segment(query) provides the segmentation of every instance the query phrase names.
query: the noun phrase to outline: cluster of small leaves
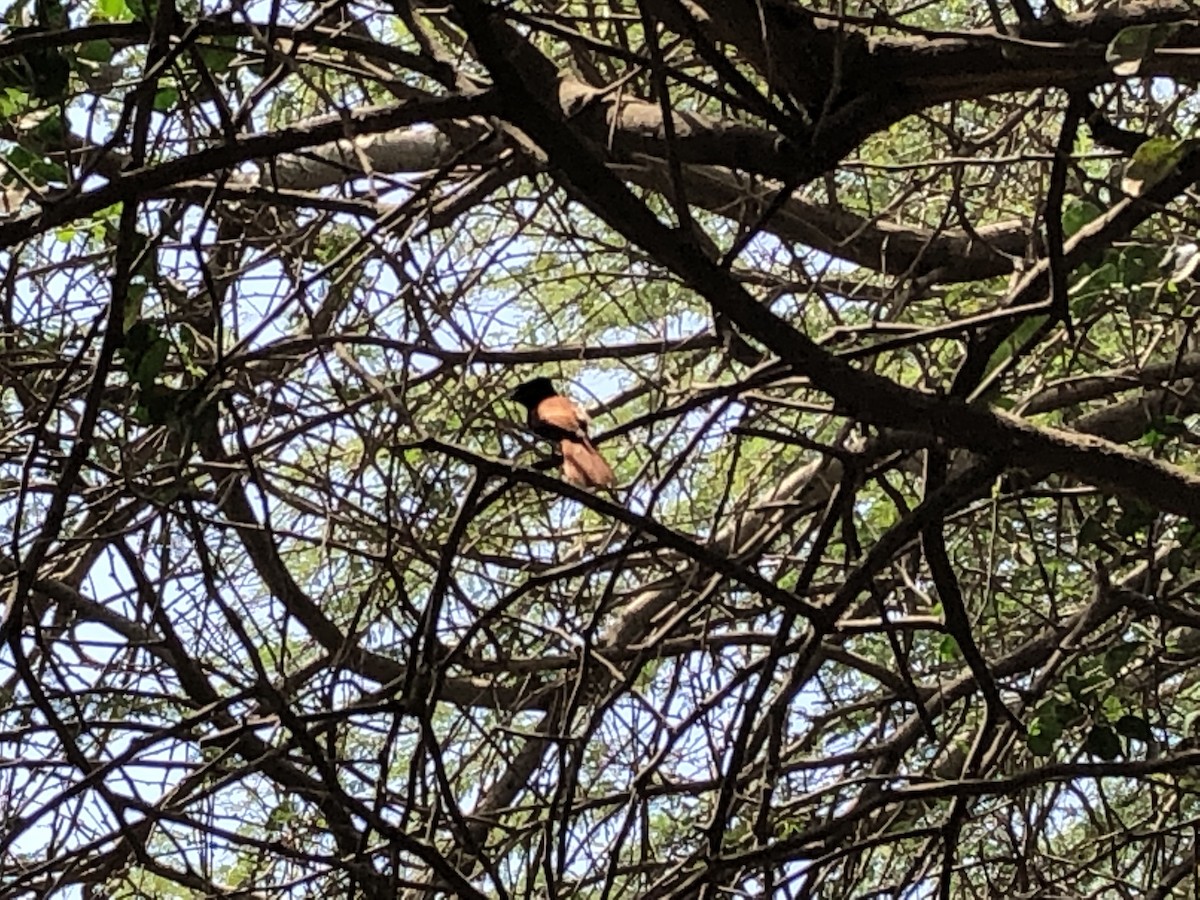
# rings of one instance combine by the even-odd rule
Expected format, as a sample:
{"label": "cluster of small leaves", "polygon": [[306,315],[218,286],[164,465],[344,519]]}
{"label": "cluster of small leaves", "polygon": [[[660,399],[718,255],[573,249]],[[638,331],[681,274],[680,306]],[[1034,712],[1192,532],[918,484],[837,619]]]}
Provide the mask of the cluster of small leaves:
{"label": "cluster of small leaves", "polygon": [[1121,737],[1144,746],[1155,740],[1145,715],[1126,711],[1127,699],[1120,688],[1121,678],[1140,646],[1137,642],[1127,641],[1110,646],[1102,654],[1077,660],[1069,668],[1062,681],[1065,691],[1050,695],[1036,707],[1028,728],[1028,747],[1037,756],[1063,755],[1065,747],[1077,745],[1086,753],[1108,761],[1131,753],[1131,745],[1122,746]]}

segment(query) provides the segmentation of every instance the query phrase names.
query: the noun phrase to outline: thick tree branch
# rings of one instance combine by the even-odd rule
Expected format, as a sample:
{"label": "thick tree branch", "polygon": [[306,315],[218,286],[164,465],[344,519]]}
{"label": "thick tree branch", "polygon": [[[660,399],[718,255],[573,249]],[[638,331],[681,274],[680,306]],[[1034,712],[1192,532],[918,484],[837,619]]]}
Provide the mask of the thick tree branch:
{"label": "thick tree branch", "polygon": [[[460,0],[458,6],[479,52],[491,70],[502,95],[505,114],[542,145],[560,176],[611,226],[631,238],[754,339],[759,340],[851,414],[874,425],[913,430],[937,436],[951,444],[992,456],[1011,466],[1029,466],[1072,474],[1081,480],[1120,495],[1140,499],[1162,509],[1200,520],[1200,478],[1101,440],[1037,427],[1005,414],[906,388],[873,373],[862,371],[824,351],[808,337],[758,303],[734,278],[676,237],[556,119],[557,109],[544,103],[545,92],[531,89],[511,61],[506,45],[519,39],[475,0]],[[1200,177],[1200,152],[1193,152],[1146,199],[1173,194]],[[1148,214],[1148,205],[1122,208],[1127,215]]]}
{"label": "thick tree branch", "polygon": [[40,213],[0,223],[0,249],[4,249],[75,219],[85,218],[114,203],[133,201],[185,180],[236,166],[241,163],[339,140],[349,131],[353,134],[380,132],[411,124],[488,114],[499,102],[494,92],[483,92],[469,96],[454,96],[406,103],[389,108],[357,111],[347,116],[334,115],[310,122],[303,126],[262,135],[248,135],[231,144],[227,143],[157,165],[133,170],[100,187],[48,203]]}

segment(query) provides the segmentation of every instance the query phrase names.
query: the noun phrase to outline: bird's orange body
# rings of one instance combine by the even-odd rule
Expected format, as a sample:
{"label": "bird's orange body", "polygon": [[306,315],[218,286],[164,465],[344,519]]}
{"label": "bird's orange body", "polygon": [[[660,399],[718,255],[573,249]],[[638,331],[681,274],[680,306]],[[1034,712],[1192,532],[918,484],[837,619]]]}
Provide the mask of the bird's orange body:
{"label": "bird's orange body", "polygon": [[613,471],[591,443],[587,434],[589,418],[582,408],[568,398],[556,393],[548,378],[538,378],[520,386],[511,396],[527,407],[529,426],[534,433],[549,440],[558,440],[563,459],[563,476],[572,483],[589,488],[611,487],[615,480]]}

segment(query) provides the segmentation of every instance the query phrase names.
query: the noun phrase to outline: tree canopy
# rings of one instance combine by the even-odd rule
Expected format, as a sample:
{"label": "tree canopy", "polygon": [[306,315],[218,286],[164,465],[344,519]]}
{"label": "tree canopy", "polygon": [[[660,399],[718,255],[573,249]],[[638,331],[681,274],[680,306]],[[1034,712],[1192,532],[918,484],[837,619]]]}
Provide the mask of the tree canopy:
{"label": "tree canopy", "polygon": [[[19,0],[5,10],[0,56],[0,897],[925,897],[1186,897],[1196,892],[1200,693],[1199,240],[1198,234],[1200,15],[1188,1],[713,0],[226,3],[221,0]],[[590,411],[593,441],[616,471],[616,490],[589,492],[562,479],[555,446],[532,435],[510,391],[542,375]]]}

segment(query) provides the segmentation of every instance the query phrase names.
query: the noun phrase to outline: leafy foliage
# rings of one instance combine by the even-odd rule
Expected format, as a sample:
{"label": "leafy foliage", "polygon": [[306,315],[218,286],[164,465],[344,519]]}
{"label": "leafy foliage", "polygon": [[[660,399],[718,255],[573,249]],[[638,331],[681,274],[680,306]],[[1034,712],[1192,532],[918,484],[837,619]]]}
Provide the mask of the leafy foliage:
{"label": "leafy foliage", "polygon": [[[4,10],[0,60],[0,897],[409,896],[1190,896],[1195,890],[1199,529],[1195,184],[1199,24],[1190,3],[760,3],[738,0],[410,5],[35,0]],[[592,495],[562,481],[553,448],[530,434],[509,392],[542,374],[592,413],[591,437],[617,473],[617,491]]]}

